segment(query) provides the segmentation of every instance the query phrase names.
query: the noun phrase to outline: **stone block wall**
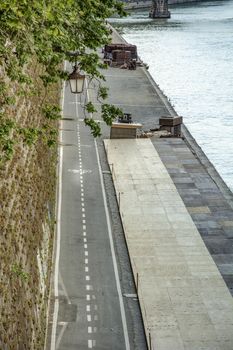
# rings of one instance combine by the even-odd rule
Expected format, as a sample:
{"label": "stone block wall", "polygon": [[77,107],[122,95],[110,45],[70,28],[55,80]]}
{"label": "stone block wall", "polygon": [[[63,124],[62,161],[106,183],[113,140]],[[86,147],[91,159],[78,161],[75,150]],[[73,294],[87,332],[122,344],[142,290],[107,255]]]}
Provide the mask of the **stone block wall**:
{"label": "stone block wall", "polygon": [[[52,249],[54,230],[54,217],[56,174],[57,151],[56,147],[50,149],[43,140],[38,140],[35,145],[28,146],[21,142],[17,141],[13,158],[6,163],[1,165],[0,172],[0,320],[0,349],[13,350],[24,350],[43,349],[50,278]],[[40,79],[36,79],[41,74],[41,69],[36,63],[31,69],[32,76],[41,95],[28,93],[28,96],[18,96],[15,104],[8,109],[8,118],[15,120],[21,125],[28,127],[32,126],[41,128],[45,122],[44,118],[40,112],[41,105],[46,101],[50,103],[59,103],[59,86],[55,85],[46,91],[42,85]],[[57,121],[45,121],[57,129]]]}

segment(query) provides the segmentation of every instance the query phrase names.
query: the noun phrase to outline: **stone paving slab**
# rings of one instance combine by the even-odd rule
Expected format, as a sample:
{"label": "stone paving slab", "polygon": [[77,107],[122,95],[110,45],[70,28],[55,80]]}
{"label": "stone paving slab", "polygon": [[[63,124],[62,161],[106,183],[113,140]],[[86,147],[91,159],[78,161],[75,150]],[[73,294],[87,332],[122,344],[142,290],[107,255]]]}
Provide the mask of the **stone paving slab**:
{"label": "stone paving slab", "polygon": [[[166,139],[154,139],[152,141],[156,150],[160,156],[162,161],[171,177],[195,224],[198,229],[200,234],[224,279],[231,293],[233,294],[233,210],[221,191],[209,174],[196,155],[191,152],[184,140],[168,138]],[[196,160],[200,163],[195,172],[186,166],[186,159]],[[169,154],[172,158],[172,166],[170,159],[166,157]],[[190,187],[186,185],[190,185],[195,192],[190,192]],[[174,166],[174,163],[179,165]]]}
{"label": "stone paving slab", "polygon": [[[155,350],[181,350],[204,349],[228,350],[233,349],[233,299],[199,233],[185,205],[165,167],[150,140],[146,139],[134,140],[105,140],[106,152],[112,173],[133,271],[136,283],[149,346]],[[227,264],[223,264],[225,254],[218,254],[218,263],[226,269],[225,274],[229,274],[231,267],[231,258],[233,253],[229,248],[229,258]],[[205,204],[190,207],[195,209],[193,214],[208,214],[209,206]],[[212,238],[212,249],[217,249],[219,242]],[[216,229],[215,225],[209,220],[209,229]],[[231,227],[231,220],[227,220],[227,228]],[[224,247],[223,251],[227,249],[227,242],[222,242]],[[188,194],[192,198],[195,194]]]}

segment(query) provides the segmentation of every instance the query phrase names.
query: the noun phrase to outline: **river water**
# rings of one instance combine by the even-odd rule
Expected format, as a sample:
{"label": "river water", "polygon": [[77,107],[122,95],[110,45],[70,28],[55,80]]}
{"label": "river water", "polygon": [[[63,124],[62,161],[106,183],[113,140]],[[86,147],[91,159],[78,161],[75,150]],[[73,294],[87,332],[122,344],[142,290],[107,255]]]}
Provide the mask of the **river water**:
{"label": "river water", "polygon": [[170,100],[178,114],[182,115],[186,125],[196,140],[223,178],[229,187],[233,190],[233,0],[224,0],[193,3],[186,5],[178,5],[170,7],[171,13],[171,20],[152,20],[148,18],[148,10],[131,12],[127,18],[121,19],[113,19],[113,25],[121,30],[125,39],[129,42],[137,45],[139,55],[149,66],[149,70],[154,79]]}

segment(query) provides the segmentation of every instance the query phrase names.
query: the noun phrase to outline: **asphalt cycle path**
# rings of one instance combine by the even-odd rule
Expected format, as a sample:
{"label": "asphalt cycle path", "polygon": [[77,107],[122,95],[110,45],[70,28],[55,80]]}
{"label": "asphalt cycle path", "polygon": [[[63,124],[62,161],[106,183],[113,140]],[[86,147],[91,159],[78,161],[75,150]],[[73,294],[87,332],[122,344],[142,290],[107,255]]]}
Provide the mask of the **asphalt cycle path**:
{"label": "asphalt cycle path", "polygon": [[121,350],[130,348],[125,313],[112,237],[111,228],[97,146],[96,142],[90,134],[90,130],[83,123],[83,110],[77,96],[70,93],[68,85],[64,88],[63,119],[61,126],[60,177],[58,200],[58,216],[57,220],[58,230],[56,246],[55,276],[54,293],[55,300],[51,330],[49,349],[54,350],[88,349],[93,348],[102,350],[107,349]]}

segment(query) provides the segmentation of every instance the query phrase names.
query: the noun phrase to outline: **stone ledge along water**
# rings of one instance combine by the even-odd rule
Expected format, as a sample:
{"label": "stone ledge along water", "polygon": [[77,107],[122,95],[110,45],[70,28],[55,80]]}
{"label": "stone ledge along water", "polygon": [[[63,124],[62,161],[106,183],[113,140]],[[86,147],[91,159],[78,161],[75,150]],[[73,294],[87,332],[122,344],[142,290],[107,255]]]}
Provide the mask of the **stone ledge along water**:
{"label": "stone ledge along water", "polygon": [[[180,316],[175,319],[169,317],[164,310],[163,317],[156,321],[159,328],[149,335],[148,329],[146,329],[149,345],[152,338],[158,335],[158,329],[162,342],[166,337],[168,342],[167,349],[174,349],[174,339],[178,345],[175,349],[183,349],[187,350],[203,348],[221,350],[228,350],[233,349],[231,309],[233,289],[233,195],[185,126],[182,127],[183,138],[159,138],[154,135],[151,139],[160,164],[163,169],[163,177],[168,178],[168,174],[174,186],[172,192],[175,192],[180,204],[193,220],[195,227],[184,245],[192,250],[195,244],[195,237],[199,237],[198,241],[202,247],[198,246],[196,253],[203,251],[204,247],[203,242],[208,250],[207,256],[212,256],[210,274],[217,275],[221,285],[221,289],[227,298],[227,304],[224,322],[225,326],[221,328],[222,305],[224,297],[214,294],[219,285],[215,277],[209,279],[209,288],[198,289],[197,285],[194,293],[180,294],[180,299],[173,302],[182,304],[183,309]],[[107,83],[110,88],[108,101],[122,108],[124,112],[131,113],[134,121],[142,124],[143,130],[147,131],[159,127],[159,117],[167,115],[176,115],[175,111],[161,91],[147,70],[143,67],[138,67],[136,71],[123,70],[111,67],[105,74]],[[160,231],[169,233],[170,223],[161,221],[157,196],[152,194],[152,189],[145,181],[142,173],[142,178],[138,179],[141,185],[140,200],[143,204],[146,199],[151,202],[147,207],[151,213],[151,217],[158,218],[157,222],[145,224],[144,233],[138,238],[142,243],[144,239],[144,234],[153,236],[156,241],[156,245],[165,247],[171,245],[162,234],[155,238],[153,228],[160,223]],[[124,195],[124,188],[134,190],[135,183],[130,184],[131,178],[130,174],[125,170],[124,176],[128,174],[126,178],[120,176],[114,168],[123,162],[126,167],[127,162],[135,158],[137,151],[133,148],[120,155],[119,164],[117,155],[114,163],[110,156],[108,145],[106,145],[106,150],[113,173],[113,178],[117,176],[117,185],[121,189],[116,194],[120,200],[128,197]],[[171,216],[176,220],[180,218],[175,224],[177,233],[186,231],[186,223],[182,223],[182,219],[174,203],[177,203],[172,196],[167,197],[169,190],[164,183],[159,199],[171,206]],[[207,303],[214,324],[209,323],[209,317],[200,313],[202,300],[197,301],[195,311],[191,315],[187,311],[194,304],[194,299],[200,297],[200,293],[207,295],[205,303]],[[200,286],[207,271],[199,258],[193,258],[194,270],[189,274],[199,280]],[[151,296],[158,295],[158,300],[149,305],[149,309],[153,314],[153,304],[160,309],[167,303],[159,297],[159,293],[156,287],[151,292]],[[131,222],[137,221],[143,208],[136,208],[132,213]],[[125,42],[113,28],[113,43]],[[189,289],[190,278],[186,279],[181,272],[179,280],[181,284],[186,282]],[[138,200],[130,198],[126,208],[134,207]],[[184,337],[176,333],[177,321],[182,329]],[[208,290],[213,296],[213,303],[208,304]],[[148,154],[143,159],[150,165],[151,158]],[[206,331],[202,333],[198,324],[201,324]],[[155,161],[153,174],[158,173]],[[199,334],[201,339],[195,338],[195,334]],[[155,343],[155,349],[159,349],[158,344]],[[127,214],[121,211],[123,218]],[[132,235],[136,234],[136,230],[132,230]],[[159,322],[165,323],[160,328]],[[198,264],[203,265],[200,271]],[[184,336],[189,328],[190,333]],[[134,169],[138,169],[134,161]],[[145,268],[146,261],[142,264]],[[137,285],[137,277],[134,281]],[[198,231],[200,236],[196,236]],[[219,315],[220,319],[216,321]]]}

